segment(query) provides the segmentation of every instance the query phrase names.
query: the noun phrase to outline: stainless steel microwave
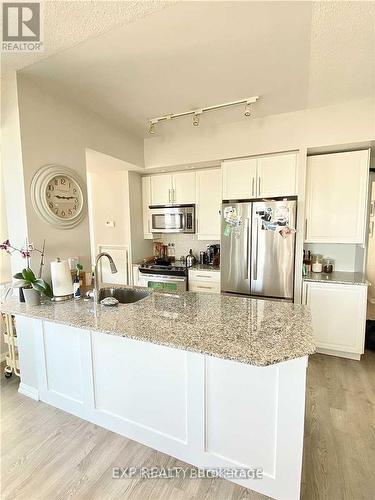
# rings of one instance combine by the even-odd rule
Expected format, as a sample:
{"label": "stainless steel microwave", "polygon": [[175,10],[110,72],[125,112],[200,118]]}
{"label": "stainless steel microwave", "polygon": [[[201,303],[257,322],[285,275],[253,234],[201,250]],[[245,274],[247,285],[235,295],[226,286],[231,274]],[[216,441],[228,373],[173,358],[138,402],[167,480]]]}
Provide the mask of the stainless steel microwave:
{"label": "stainless steel microwave", "polygon": [[195,205],[191,204],[187,205],[159,206],[150,206],[151,218],[151,233],[195,233]]}

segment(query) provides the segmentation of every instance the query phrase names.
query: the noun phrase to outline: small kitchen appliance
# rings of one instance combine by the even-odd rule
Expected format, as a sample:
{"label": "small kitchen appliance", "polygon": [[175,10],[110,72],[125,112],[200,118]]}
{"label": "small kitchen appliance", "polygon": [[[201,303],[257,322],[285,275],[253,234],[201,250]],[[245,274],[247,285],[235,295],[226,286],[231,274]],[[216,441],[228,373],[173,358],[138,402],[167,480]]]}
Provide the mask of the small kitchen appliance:
{"label": "small kitchen appliance", "polygon": [[150,205],[151,223],[151,233],[188,233],[192,234],[195,233],[195,204],[184,204],[186,205],[161,206]]}

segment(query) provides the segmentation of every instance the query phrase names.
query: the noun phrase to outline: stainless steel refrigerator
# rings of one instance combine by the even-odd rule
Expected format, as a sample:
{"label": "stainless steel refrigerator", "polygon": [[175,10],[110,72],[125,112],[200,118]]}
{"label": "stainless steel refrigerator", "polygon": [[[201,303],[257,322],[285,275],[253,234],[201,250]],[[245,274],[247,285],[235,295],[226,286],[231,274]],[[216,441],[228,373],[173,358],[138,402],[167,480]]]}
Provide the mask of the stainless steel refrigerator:
{"label": "stainless steel refrigerator", "polygon": [[280,299],[293,300],[295,253],[296,199],[290,198],[276,201],[226,202],[222,205],[221,218],[221,292],[227,292]]}

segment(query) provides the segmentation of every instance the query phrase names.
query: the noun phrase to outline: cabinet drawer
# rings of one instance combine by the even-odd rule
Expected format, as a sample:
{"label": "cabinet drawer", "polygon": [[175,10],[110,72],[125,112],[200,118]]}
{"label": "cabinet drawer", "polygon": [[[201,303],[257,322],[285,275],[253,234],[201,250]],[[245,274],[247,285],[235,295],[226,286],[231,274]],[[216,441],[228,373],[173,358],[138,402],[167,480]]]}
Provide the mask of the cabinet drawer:
{"label": "cabinet drawer", "polygon": [[220,283],[216,283],[200,281],[189,281],[189,291],[195,292],[212,293],[220,293]]}
{"label": "cabinet drawer", "polygon": [[202,281],[210,283],[220,283],[220,272],[216,271],[205,271],[193,270],[189,270],[189,280],[196,281]]}

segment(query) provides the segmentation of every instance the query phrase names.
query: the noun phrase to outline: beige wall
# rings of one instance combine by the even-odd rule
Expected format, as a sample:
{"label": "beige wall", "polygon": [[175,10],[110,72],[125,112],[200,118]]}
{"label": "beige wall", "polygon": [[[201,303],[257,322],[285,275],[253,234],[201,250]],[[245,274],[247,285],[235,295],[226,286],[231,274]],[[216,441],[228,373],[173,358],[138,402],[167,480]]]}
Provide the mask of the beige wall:
{"label": "beige wall", "polygon": [[[5,140],[7,147],[14,149],[15,139],[21,129],[22,157],[19,149],[4,159],[5,167],[5,185],[7,208],[13,207],[8,216],[8,227],[13,240],[21,245],[28,231],[29,240],[39,246],[45,237],[47,255],[45,276],[49,277],[49,262],[57,257],[79,256],[85,268],[90,269],[90,245],[88,216],[74,229],[64,230],[55,228],[38,218],[31,205],[30,192],[30,183],[35,173],[41,166],[54,163],[72,168],[76,171],[86,186],[86,166],[85,149],[92,148],[122,159],[132,164],[143,166],[143,141],[109,125],[93,113],[85,111],[68,100],[64,101],[39,90],[31,80],[18,76],[17,86],[9,87],[5,94],[7,116],[3,123],[9,134]],[[18,113],[17,104],[19,108],[19,127],[18,131],[15,117]],[[16,185],[16,196],[11,195]]]}
{"label": "beige wall", "polygon": [[325,107],[307,109],[295,112],[269,116],[262,118],[246,119],[232,123],[224,123],[218,127],[207,124],[202,116],[200,127],[192,127],[190,120],[181,118],[163,125],[162,134],[145,138],[145,167],[163,167],[217,160],[234,157],[246,156],[330,145],[351,143],[359,141],[369,141],[375,138],[375,104],[373,99],[363,99]]}

